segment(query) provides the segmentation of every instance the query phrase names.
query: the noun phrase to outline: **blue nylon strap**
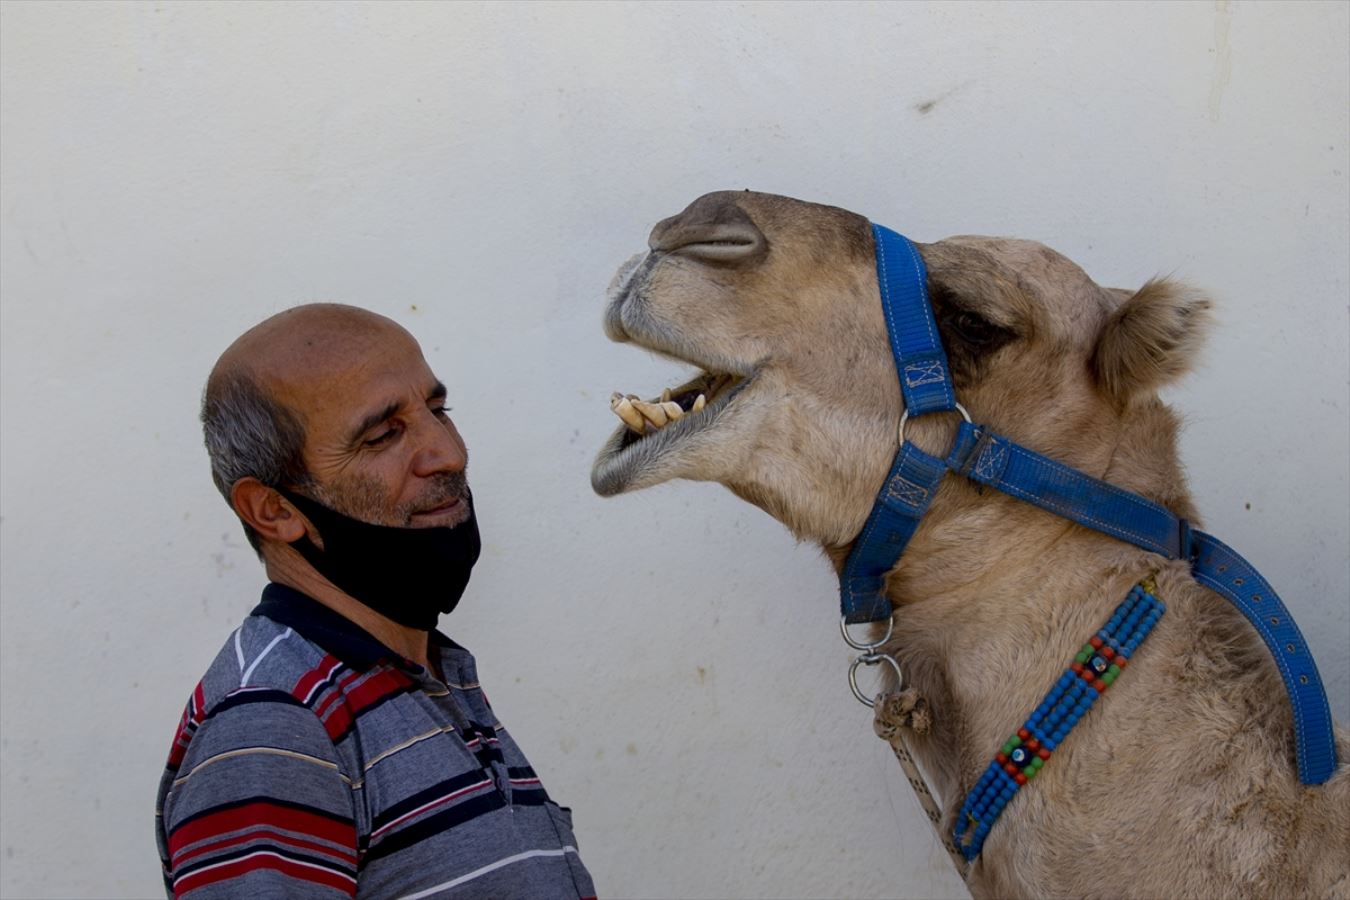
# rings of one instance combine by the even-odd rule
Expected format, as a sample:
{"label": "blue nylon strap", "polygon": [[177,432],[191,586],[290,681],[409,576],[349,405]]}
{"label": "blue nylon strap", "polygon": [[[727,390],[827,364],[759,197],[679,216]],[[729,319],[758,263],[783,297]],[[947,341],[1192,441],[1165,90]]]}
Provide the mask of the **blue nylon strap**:
{"label": "blue nylon strap", "polygon": [[1334,736],[1328,702],[1313,657],[1292,617],[1270,585],[1245,559],[1210,535],[1190,529],[1187,523],[1160,505],[1060,464],[970,423],[963,423],[946,465],[955,472],[1085,526],[1171,559],[1189,559],[1195,580],[1224,596],[1244,615],[1262,637],[1276,662],[1292,704],[1300,780],[1305,784],[1324,784],[1336,767]]}
{"label": "blue nylon strap", "polygon": [[[927,273],[922,259],[909,240],[898,233],[873,224],[878,282],[891,348],[907,412],[911,417],[928,412],[952,410],[956,404],[947,359],[933,318],[927,294]],[[943,463],[908,444],[900,450],[840,577],[842,614],[849,625],[889,619],[893,607],[884,592],[884,576],[894,567],[928,505],[945,470]]]}
{"label": "blue nylon strap", "polygon": [[1191,571],[1198,582],[1227,598],[1255,627],[1275,659],[1289,694],[1293,712],[1297,759],[1301,782],[1309,785],[1325,783],[1337,767],[1333,722],[1324,688],[1313,657],[1292,617],[1274,590],[1251,564],[1219,540],[1203,532],[1195,531]]}
{"label": "blue nylon strap", "polygon": [[842,611],[847,624],[859,624],[887,619],[891,616],[892,606],[884,591],[884,577],[894,566],[917,527],[946,471],[943,461],[928,455],[911,443],[906,443],[898,454],[840,577]]}
{"label": "blue nylon strap", "polygon": [[931,310],[927,293],[927,273],[922,258],[908,239],[882,226],[873,224],[879,286],[890,342],[907,411],[911,417],[934,411],[953,410],[956,403],[947,360]]}
{"label": "blue nylon strap", "polygon": [[1161,505],[1070,468],[994,434],[981,427],[964,422],[948,465],[958,473],[1085,526],[1171,558],[1180,557],[1179,518]]}

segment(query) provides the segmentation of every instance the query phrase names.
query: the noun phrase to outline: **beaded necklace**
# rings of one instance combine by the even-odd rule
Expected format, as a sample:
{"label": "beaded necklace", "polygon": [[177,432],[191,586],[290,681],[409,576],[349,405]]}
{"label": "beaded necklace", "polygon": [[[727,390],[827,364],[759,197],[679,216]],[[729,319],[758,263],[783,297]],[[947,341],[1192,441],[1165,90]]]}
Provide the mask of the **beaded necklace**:
{"label": "beaded necklace", "polygon": [[1079,651],[1070,665],[1020,729],[1009,737],[965,800],[952,833],[957,847],[968,862],[976,859],[990,830],[1018,790],[1034,778],[1097,698],[1111,686],[1164,612],[1166,606],[1155,596],[1156,586],[1151,575],[1135,585],[1104,626]]}

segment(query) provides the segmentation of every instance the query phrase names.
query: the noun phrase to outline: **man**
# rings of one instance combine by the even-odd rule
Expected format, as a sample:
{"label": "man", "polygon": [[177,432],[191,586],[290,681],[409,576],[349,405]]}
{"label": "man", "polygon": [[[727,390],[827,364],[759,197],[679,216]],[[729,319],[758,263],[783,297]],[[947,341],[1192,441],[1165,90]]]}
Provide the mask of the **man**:
{"label": "man", "polygon": [[578,855],[567,811],[555,804],[485,701],[470,653],[434,630],[439,615],[454,609],[480,551],[473,501],[466,482],[467,450],[445,408],[446,388],[434,377],[413,337],[389,319],[352,307],[317,303],[278,314],[245,333],[220,357],[205,386],[202,417],[215,483],[239,517],[271,580],[259,604],[223,648],[187,704],[160,788],[157,837],[169,894],[194,897],[466,896],[577,897],[595,893]]}

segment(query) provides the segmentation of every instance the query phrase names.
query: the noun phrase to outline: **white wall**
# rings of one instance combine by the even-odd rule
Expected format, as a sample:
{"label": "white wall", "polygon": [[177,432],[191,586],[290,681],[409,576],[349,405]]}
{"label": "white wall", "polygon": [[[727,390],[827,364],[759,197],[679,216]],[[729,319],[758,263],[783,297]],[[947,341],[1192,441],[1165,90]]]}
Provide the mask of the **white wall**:
{"label": "white wall", "polygon": [[94,4],[4,2],[3,25],[3,431],[0,505],[3,691],[0,892],[7,896],[150,896],[160,889],[151,826],[155,785],[186,693],[260,590],[262,575],[210,481],[196,421],[200,385],[217,354],[245,327],[296,302],[326,299],[366,305],[408,325],[451,390],[454,415],[469,443],[487,550],[450,631],[478,653],[493,699],[557,797],[575,807],[583,853],[605,896],[961,896],[961,888],[867,714],[848,695],[832,577],[816,552],[716,486],[681,483],[605,502],[588,488],[589,460],[610,428],[609,391],[649,392],[676,379],[680,369],[603,339],[602,291],[618,262],[643,246],[649,226],[710,189],[751,187],[849,207],[924,241],[959,232],[1012,234],[1047,241],[1111,286],[1175,272],[1215,293],[1221,318],[1201,370],[1169,395],[1188,420],[1183,452],[1208,527],[1245,552],[1279,586],[1316,651],[1338,718],[1349,719],[1350,474],[1347,175],[1350,7],[1343,3],[994,5]]}

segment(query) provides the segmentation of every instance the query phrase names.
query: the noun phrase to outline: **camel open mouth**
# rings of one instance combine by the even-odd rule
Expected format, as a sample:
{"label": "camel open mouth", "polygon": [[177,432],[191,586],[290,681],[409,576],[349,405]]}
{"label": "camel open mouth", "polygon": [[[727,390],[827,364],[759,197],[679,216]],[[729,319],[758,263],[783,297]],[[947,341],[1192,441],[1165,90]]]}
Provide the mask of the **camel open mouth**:
{"label": "camel open mouth", "polygon": [[751,383],[756,373],[746,375],[705,372],[680,386],[664,389],[658,398],[643,400],[638,395],[614,393],[611,398],[611,410],[622,423],[601,449],[592,470],[592,487],[601,496],[610,496],[665,480],[670,476],[661,472],[661,465],[677,448],[687,446],[714,425],[735,397]]}

